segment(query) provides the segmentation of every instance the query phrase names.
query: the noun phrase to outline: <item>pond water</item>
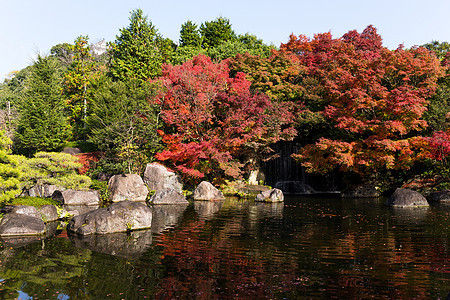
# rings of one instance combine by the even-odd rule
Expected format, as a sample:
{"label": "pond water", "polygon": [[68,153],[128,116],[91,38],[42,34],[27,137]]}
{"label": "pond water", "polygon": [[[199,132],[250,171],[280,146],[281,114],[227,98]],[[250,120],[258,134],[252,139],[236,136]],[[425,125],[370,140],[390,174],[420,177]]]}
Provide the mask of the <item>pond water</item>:
{"label": "pond water", "polygon": [[290,299],[366,299],[445,299],[450,291],[450,266],[449,243],[450,205],[442,205],[421,209],[394,209],[383,206],[383,199],[356,199],[288,197],[284,204],[268,204],[230,198],[223,202],[197,202],[184,206],[155,206],[152,230],[83,238],[69,235],[63,230],[58,230],[56,235],[36,241],[22,239],[2,240],[0,252],[0,299],[202,299],[259,299],[263,298]]}

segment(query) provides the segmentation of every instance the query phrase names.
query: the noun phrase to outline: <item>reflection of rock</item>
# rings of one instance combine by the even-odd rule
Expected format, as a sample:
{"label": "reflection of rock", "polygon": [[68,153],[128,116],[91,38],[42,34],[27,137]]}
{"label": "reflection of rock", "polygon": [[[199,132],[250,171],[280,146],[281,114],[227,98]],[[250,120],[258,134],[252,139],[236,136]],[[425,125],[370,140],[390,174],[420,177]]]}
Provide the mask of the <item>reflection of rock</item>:
{"label": "reflection of rock", "polygon": [[110,194],[110,200],[113,202],[118,202],[127,200],[141,202],[145,201],[147,196],[149,192],[141,177],[136,174],[126,174],[122,175],[116,175],[112,176],[108,182],[108,190]]}
{"label": "reflection of rock", "polygon": [[392,207],[391,209],[397,223],[406,224],[410,224],[419,225],[421,221],[423,221],[425,218],[429,209],[429,207],[417,207],[413,209],[404,209],[400,207]]}
{"label": "reflection of rock", "polygon": [[206,181],[202,181],[196,188],[193,196],[195,201],[196,200],[212,201],[217,200],[224,200],[224,197],[222,192],[215,187],[210,183]]}
{"label": "reflection of rock", "polygon": [[346,191],[341,194],[341,197],[346,198],[376,198],[380,196],[380,192],[378,190],[375,185],[367,184],[366,185],[362,185],[355,187],[351,190]]}
{"label": "reflection of rock", "polygon": [[67,231],[72,231],[82,235],[97,234],[103,234],[119,232],[124,232],[132,230],[137,230],[149,228],[151,227],[152,217],[152,211],[145,203],[126,201],[121,201],[123,202],[114,203],[107,208],[100,208],[72,218],[67,227]]}
{"label": "reflection of rock", "polygon": [[427,198],[428,201],[434,203],[450,203],[450,190],[444,190],[446,191],[441,191],[430,193]]}
{"label": "reflection of rock", "polygon": [[37,242],[41,241],[43,238],[42,236],[14,236],[12,237],[2,237],[0,240],[4,248],[18,248]]}
{"label": "reflection of rock", "polygon": [[95,206],[77,205],[64,205],[64,210],[69,214],[75,216],[77,216],[88,212],[99,208],[99,205]]}
{"label": "reflection of rock", "polygon": [[299,181],[279,181],[275,183],[274,188],[280,189],[283,193],[290,194],[311,194],[315,193],[314,189],[310,187],[310,186]]}
{"label": "reflection of rock", "polygon": [[187,202],[186,204],[166,205],[157,205],[152,207],[152,214],[153,212],[152,221],[152,226],[151,228],[153,233],[160,233],[164,230],[177,224],[178,220],[188,205]]}
{"label": "reflection of rock", "polygon": [[200,201],[194,201],[194,208],[200,217],[205,218],[209,218],[211,217],[221,209],[224,203],[224,201],[206,201],[208,202]]}
{"label": "reflection of rock", "polygon": [[282,191],[280,190],[275,188],[270,190],[264,191],[257,195],[255,201],[268,202],[283,202],[284,200],[284,196]]}
{"label": "reflection of rock", "polygon": [[69,233],[69,238],[76,247],[116,256],[136,259],[147,250],[152,243],[152,234],[151,230],[143,230],[141,231],[136,231],[128,233],[113,233],[109,234],[81,236],[79,235]]}
{"label": "reflection of rock", "polygon": [[181,204],[188,204],[188,201],[187,201],[185,196],[180,192],[175,190],[169,189],[166,189],[162,190],[158,190],[149,200],[150,203],[154,205],[162,205]]}
{"label": "reflection of rock", "polygon": [[415,191],[407,189],[399,188],[397,188],[392,196],[387,200],[386,205],[390,206],[399,207],[413,207],[428,206],[428,202],[427,202],[426,198],[419,193]]}
{"label": "reflection of rock", "polygon": [[266,217],[282,217],[283,215],[284,203],[282,202],[269,203],[255,202],[258,214],[261,214]]}
{"label": "reflection of rock", "polygon": [[1,219],[0,228],[0,236],[13,236],[36,235],[41,235],[45,233],[45,225],[42,219],[27,215],[23,214],[13,213],[9,213]]}

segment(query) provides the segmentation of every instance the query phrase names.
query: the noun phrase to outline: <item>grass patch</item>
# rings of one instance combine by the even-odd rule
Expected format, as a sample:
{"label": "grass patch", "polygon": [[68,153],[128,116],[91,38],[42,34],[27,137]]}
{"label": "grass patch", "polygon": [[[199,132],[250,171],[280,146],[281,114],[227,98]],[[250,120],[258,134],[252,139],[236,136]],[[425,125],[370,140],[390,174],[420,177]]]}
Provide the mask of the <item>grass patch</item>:
{"label": "grass patch", "polygon": [[32,197],[19,197],[14,199],[7,204],[12,205],[23,205],[34,206],[38,208],[43,206],[46,205],[54,205],[58,207],[62,204],[61,203],[55,200],[50,198]]}

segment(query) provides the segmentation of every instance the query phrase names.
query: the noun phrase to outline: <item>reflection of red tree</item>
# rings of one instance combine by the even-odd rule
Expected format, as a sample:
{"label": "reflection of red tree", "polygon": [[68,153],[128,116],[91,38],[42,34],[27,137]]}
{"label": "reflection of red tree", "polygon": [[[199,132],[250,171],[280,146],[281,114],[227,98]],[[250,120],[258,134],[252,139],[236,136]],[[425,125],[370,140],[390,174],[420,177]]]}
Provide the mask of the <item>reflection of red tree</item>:
{"label": "reflection of red tree", "polygon": [[[181,230],[168,233],[162,236],[160,246],[164,246],[163,259],[168,271],[166,278],[160,283],[156,298],[194,297],[201,299],[214,299],[227,297],[240,298],[273,298],[277,292],[289,292],[302,282],[296,276],[294,271],[298,269],[293,261],[288,262],[291,266],[286,265],[285,257],[272,255],[270,262],[257,250],[250,254],[241,244],[242,240],[223,237],[241,230],[235,226],[226,226],[230,224],[236,224],[236,220],[227,224],[223,230],[214,232],[211,236],[211,224],[204,221],[193,221]],[[271,274],[281,274],[275,277]]]}

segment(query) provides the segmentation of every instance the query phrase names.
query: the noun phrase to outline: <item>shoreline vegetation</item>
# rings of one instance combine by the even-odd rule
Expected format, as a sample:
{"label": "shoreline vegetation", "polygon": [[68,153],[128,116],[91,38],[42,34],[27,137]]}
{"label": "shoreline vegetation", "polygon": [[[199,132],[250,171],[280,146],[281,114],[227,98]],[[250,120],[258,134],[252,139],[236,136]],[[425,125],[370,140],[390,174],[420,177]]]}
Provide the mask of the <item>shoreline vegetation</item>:
{"label": "shoreline vegetation", "polygon": [[[352,30],[340,37],[320,32],[313,37],[291,35],[287,42],[278,46],[268,45],[253,35],[235,33],[229,19],[222,17],[198,25],[189,20],[181,26],[180,39],[176,42],[162,36],[141,9],[131,11],[128,25],[120,30],[114,41],[90,45],[88,36],[80,35],[72,44],[56,44],[47,56],[39,55],[33,65],[13,73],[0,86],[0,203],[6,204],[34,186],[48,184],[70,189],[96,189],[103,200],[108,198],[105,180],[115,174],[143,174],[147,163],[158,162],[181,177],[186,189],[190,191],[201,181],[208,181],[221,188],[225,194],[245,197],[264,188],[264,163],[279,158],[272,146],[278,143],[294,143],[300,147],[292,156],[298,168],[304,168],[308,173],[339,178],[338,189],[344,191],[371,184],[382,194],[390,194],[398,187],[414,189],[424,194],[449,188],[450,118],[449,43],[436,41],[407,49],[401,45],[393,51],[384,47],[375,27],[370,25],[360,33]],[[64,149],[76,149],[75,153],[59,153]]]}

